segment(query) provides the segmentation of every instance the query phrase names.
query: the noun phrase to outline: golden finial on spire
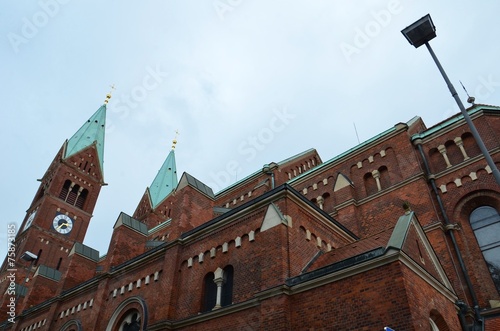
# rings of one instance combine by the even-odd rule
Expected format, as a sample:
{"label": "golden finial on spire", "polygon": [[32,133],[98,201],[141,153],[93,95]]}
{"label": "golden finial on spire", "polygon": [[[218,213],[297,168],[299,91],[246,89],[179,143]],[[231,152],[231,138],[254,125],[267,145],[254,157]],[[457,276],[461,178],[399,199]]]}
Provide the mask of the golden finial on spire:
{"label": "golden finial on spire", "polygon": [[104,102],[106,104],[108,104],[109,100],[112,96],[112,91],[116,89],[114,85],[115,84],[111,85],[110,84],[111,90],[106,96],[106,98]]}
{"label": "golden finial on spire", "polygon": [[175,132],[175,136],[172,142],[172,150],[176,150],[175,149],[177,142],[177,136],[179,135],[179,131],[177,129]]}

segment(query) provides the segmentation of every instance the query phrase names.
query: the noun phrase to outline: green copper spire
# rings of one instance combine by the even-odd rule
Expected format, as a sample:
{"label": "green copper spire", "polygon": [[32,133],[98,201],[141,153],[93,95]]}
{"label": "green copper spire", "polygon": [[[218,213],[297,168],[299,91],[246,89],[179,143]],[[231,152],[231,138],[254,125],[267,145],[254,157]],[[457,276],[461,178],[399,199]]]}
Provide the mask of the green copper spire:
{"label": "green copper spire", "polygon": [[103,170],[104,139],[105,135],[106,104],[103,104],[75,134],[68,140],[66,148],[65,159],[79,152],[95,143],[99,159],[101,170]]}
{"label": "green copper spire", "polygon": [[153,181],[149,190],[151,202],[154,208],[170,194],[176,187],[178,183],[177,176],[175,158],[175,153],[173,148],[168,155],[157,175]]}

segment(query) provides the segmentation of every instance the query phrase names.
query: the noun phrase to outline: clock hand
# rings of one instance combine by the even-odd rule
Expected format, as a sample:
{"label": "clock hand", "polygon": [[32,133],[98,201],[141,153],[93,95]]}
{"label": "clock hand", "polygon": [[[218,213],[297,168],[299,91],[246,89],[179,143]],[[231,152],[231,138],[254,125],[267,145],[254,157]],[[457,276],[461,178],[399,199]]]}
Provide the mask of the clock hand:
{"label": "clock hand", "polygon": [[63,226],[66,225],[64,226],[68,226],[68,223],[62,223],[55,229],[58,230]]}

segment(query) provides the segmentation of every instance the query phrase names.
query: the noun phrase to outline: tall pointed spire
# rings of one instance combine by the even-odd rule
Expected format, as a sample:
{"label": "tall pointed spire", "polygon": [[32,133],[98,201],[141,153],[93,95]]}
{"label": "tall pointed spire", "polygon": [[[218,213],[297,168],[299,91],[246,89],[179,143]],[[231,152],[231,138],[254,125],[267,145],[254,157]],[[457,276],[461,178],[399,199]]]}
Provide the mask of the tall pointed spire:
{"label": "tall pointed spire", "polygon": [[[101,172],[103,169],[104,141],[105,133],[106,107],[111,97],[111,93],[108,93],[103,105],[91,116],[87,122],[83,124],[81,128],[68,140],[64,157],[67,158],[90,146],[95,143],[99,159]],[[111,85],[112,90],[116,88]]]}
{"label": "tall pointed spire", "polygon": [[178,140],[174,139],[173,141],[172,148],[168,155],[166,159],[152,183],[149,189],[150,199],[151,197],[151,202],[154,208],[170,194],[176,187],[178,183],[177,176],[175,158],[175,146]]}

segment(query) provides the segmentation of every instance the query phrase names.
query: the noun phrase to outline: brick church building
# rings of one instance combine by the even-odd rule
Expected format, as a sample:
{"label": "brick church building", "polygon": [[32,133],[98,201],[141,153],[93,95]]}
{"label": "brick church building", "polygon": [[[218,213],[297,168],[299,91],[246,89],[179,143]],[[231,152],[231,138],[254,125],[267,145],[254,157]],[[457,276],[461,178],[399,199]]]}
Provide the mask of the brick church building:
{"label": "brick church building", "polygon": [[[104,148],[106,109],[105,102],[73,136],[64,142],[43,177],[0,272],[2,330],[118,331],[143,330],[384,330],[384,326],[396,330],[500,330],[500,189],[462,116],[457,114],[427,129],[420,116],[393,126],[376,136],[329,160],[323,161],[315,150],[311,149],[277,163],[271,162],[252,174],[217,193],[189,173],[177,174],[174,148],[170,152],[131,216],[121,212],[117,217],[107,252],[99,252],[83,243],[103,181],[102,167]],[[468,111],[496,163],[500,165],[500,107],[473,104]]]}

